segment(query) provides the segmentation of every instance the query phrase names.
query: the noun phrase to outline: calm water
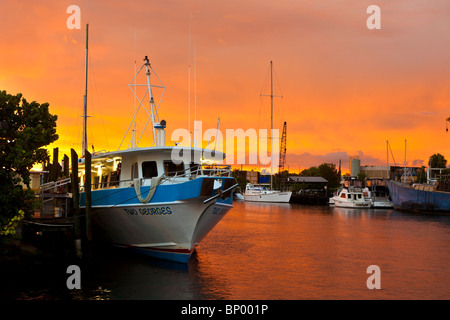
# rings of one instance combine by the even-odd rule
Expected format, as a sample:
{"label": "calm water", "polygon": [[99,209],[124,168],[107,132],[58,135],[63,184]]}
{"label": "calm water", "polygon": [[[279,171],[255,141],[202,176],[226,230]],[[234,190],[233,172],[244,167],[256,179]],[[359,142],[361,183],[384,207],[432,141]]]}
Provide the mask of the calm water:
{"label": "calm water", "polygon": [[[122,251],[114,251],[95,257],[94,263],[81,267],[82,289],[70,291],[65,288],[65,282],[68,276],[64,265],[24,267],[25,278],[18,282],[9,281],[10,288],[6,298],[21,299],[258,299],[266,300],[279,299],[450,299],[450,216],[430,216],[422,214],[413,214],[383,209],[346,209],[288,204],[265,204],[236,202],[234,207],[200,245],[187,266],[126,254]],[[381,290],[369,290],[365,284],[369,275],[366,271],[369,265],[378,265],[381,270]]]}

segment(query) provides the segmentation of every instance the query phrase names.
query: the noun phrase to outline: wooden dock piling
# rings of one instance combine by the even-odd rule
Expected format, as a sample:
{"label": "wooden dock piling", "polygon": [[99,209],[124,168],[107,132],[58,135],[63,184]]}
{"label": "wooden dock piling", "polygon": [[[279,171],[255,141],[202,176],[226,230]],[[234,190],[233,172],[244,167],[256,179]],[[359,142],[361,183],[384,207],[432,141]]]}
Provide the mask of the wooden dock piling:
{"label": "wooden dock piling", "polygon": [[75,241],[75,246],[77,254],[80,258],[82,256],[81,247],[81,241],[80,220],[80,216],[79,195],[78,172],[78,156],[75,150],[71,148],[71,154],[72,170],[71,175],[72,191],[73,209],[75,221],[74,229]]}
{"label": "wooden dock piling", "polygon": [[92,240],[91,219],[91,186],[92,182],[91,177],[91,153],[86,150],[85,153],[85,181],[84,185],[85,195],[85,203],[86,217],[85,215],[86,223],[86,236],[89,244]]}

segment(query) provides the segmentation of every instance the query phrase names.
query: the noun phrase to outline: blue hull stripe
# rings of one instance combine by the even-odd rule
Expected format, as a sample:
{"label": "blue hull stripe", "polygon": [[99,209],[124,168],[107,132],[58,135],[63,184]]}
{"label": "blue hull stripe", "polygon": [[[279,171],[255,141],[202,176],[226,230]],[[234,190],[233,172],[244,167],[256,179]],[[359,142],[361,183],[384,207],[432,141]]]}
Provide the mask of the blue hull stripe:
{"label": "blue hull stripe", "polygon": [[[148,204],[152,204],[172,202],[200,197],[201,188],[204,178],[197,178],[197,179],[175,184],[157,186],[156,190],[151,200]],[[103,207],[135,205],[140,205],[141,203],[138,199],[134,187],[127,187],[125,188],[116,188],[108,189],[92,190],[91,195],[91,207]],[[141,186],[141,195],[144,199],[150,190],[150,186]],[[83,191],[80,195],[80,206],[85,207],[85,194]],[[232,196],[222,202],[232,204]],[[213,190],[209,196],[215,195]],[[223,179],[234,179],[230,177],[231,178],[220,178]]]}

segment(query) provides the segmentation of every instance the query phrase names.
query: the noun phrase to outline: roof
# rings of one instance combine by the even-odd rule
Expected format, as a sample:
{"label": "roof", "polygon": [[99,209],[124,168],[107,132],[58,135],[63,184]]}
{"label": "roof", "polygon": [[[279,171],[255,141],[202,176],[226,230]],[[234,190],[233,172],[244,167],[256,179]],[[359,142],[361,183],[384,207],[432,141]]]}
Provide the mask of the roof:
{"label": "roof", "polygon": [[312,176],[289,176],[288,179],[288,181],[296,182],[311,183],[326,183],[329,181],[322,177]]}
{"label": "roof", "polygon": [[[213,150],[200,148],[181,146],[158,146],[156,147],[140,147],[132,148],[121,150],[105,152],[93,153],[92,155],[92,159],[99,158],[105,158],[117,156],[123,156],[124,154],[141,153],[163,153],[170,154],[175,148],[175,153],[177,148],[179,151],[183,150],[183,152],[188,151],[195,152],[205,158],[210,160],[210,156]],[[222,157],[223,160],[225,158],[225,154],[219,151],[215,151],[217,158]]]}

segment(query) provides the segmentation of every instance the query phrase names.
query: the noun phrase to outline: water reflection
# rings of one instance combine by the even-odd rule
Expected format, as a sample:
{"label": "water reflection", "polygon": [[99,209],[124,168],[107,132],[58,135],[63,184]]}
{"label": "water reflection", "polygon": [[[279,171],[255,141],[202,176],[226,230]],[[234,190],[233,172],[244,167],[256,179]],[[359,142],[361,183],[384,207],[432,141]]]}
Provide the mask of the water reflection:
{"label": "water reflection", "polygon": [[[52,277],[53,273],[46,274],[52,281],[43,281],[19,292],[15,299],[179,299],[387,299],[450,299],[450,281],[447,274],[450,263],[450,216],[430,216],[404,213],[391,209],[350,209],[290,204],[270,204],[237,202],[235,206],[202,242],[187,265],[179,264],[126,253],[120,250],[105,251],[95,257],[89,264],[82,266],[82,290],[69,291],[61,289],[67,276]],[[367,275],[366,270],[371,264],[379,265],[382,273],[382,290],[369,290],[366,286]]]}

